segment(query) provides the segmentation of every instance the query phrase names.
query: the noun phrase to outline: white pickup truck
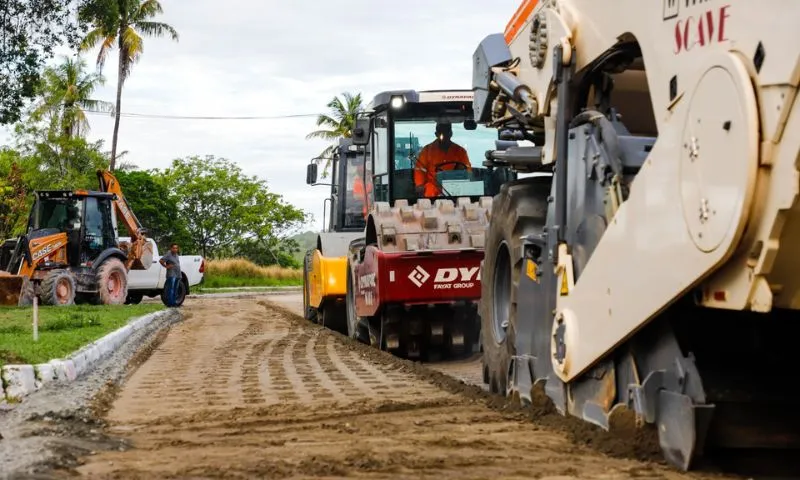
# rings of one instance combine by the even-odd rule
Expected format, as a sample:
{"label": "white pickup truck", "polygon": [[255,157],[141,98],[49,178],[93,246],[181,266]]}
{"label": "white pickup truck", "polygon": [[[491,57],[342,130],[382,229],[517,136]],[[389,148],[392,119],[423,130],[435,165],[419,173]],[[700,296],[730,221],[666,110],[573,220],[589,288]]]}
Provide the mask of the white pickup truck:
{"label": "white pickup truck", "polygon": [[[148,238],[153,248],[153,262],[148,270],[129,270],[128,275],[128,295],[126,303],[131,304],[139,304],[145,296],[150,297],[160,296],[163,303],[166,304],[166,295],[164,287],[166,280],[166,270],[159,262],[161,255],[155,242]],[[182,304],[191,287],[200,284],[204,277],[205,263],[203,257],[198,255],[179,255],[182,278],[176,298],[177,306]],[[119,241],[130,241],[129,237],[120,237]]]}

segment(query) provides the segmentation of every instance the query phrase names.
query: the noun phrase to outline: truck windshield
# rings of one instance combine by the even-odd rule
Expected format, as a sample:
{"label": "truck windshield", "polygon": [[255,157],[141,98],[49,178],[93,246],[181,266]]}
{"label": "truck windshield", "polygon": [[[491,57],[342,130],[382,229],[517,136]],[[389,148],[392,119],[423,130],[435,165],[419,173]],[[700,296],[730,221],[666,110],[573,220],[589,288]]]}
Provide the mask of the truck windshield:
{"label": "truck windshield", "polygon": [[496,169],[492,172],[482,166],[486,151],[493,148],[497,135],[497,130],[480,127],[474,130],[466,130],[462,122],[431,118],[433,119],[395,120],[394,125],[394,174],[392,178],[394,198],[413,200],[419,198],[444,198],[494,196],[504,182],[509,180],[507,169]]}

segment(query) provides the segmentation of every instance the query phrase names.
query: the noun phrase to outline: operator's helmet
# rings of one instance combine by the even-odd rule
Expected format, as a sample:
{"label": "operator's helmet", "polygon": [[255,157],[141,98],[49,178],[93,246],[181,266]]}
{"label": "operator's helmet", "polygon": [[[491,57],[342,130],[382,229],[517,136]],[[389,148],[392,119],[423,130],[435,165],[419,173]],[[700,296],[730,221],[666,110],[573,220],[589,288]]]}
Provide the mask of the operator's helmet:
{"label": "operator's helmet", "polygon": [[444,117],[437,118],[435,132],[438,137],[441,134],[447,134],[452,135],[452,126],[451,122],[448,118]]}

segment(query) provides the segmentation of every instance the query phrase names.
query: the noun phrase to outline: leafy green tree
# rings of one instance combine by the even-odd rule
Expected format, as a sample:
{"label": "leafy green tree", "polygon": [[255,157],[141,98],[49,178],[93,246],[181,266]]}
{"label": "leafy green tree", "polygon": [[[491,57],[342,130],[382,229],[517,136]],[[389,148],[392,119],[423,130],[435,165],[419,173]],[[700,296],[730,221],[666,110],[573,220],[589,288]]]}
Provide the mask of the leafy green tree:
{"label": "leafy green tree", "polygon": [[92,94],[97,87],[103,85],[105,81],[104,77],[98,73],[88,73],[86,61],[79,56],[72,58],[64,56],[60,65],[46,68],[43,75],[43,83],[41,87],[41,99],[31,116],[34,121],[43,118],[49,118],[50,128],[59,132],[63,137],[68,138],[79,136],[85,136],[89,130],[89,125],[85,109],[97,111],[114,112],[113,104],[92,98]]}
{"label": "leafy green tree", "polygon": [[225,256],[230,257],[234,257],[245,258],[259,265],[270,265],[277,264],[283,267],[294,268],[302,268],[302,260],[298,261],[294,256],[299,250],[297,242],[290,238],[277,238],[273,237],[266,239],[254,239],[242,240],[236,243],[230,252],[225,252]]}
{"label": "leafy green tree", "polygon": [[22,118],[24,104],[36,96],[36,87],[40,80],[41,69],[46,61],[52,57],[55,48],[65,44],[76,45],[79,35],[77,20],[69,11],[74,0],[1,0],[0,5],[0,124],[14,124]]}
{"label": "leafy green tree", "polygon": [[27,215],[27,189],[23,180],[17,152],[10,150],[1,150],[0,155],[0,244],[3,240],[20,233],[24,226],[24,220]]}
{"label": "leafy green tree", "polygon": [[173,41],[178,41],[179,35],[173,27],[165,23],[151,20],[163,11],[160,2],[156,0],[87,0],[80,10],[80,18],[92,24],[94,28],[87,34],[81,43],[81,50],[88,50],[100,44],[100,49],[97,60],[98,66],[101,70],[109,52],[116,43],[118,50],[118,71],[115,116],[110,164],[109,168],[113,171],[116,165],[118,137],[121,109],[122,86],[129,76],[133,65],[139,61],[143,53],[144,42],[142,36],[159,37],[169,36]]}
{"label": "leafy green tree", "polygon": [[[154,239],[160,251],[166,251],[170,242],[176,242],[188,252],[195,249],[192,238],[187,229],[185,221],[179,212],[177,199],[170,191],[166,182],[161,181],[161,173],[156,170],[143,171],[139,170],[130,171],[118,169],[114,173],[129,203],[132,210],[142,224],[147,230],[147,236]],[[122,224],[120,230],[120,236],[130,236]]]}
{"label": "leafy green tree", "polygon": [[316,248],[317,242],[318,232],[312,231],[305,231],[291,236],[290,238],[297,246],[297,250],[293,253],[293,258],[298,261],[300,265],[302,265],[303,259],[307,250]]}
{"label": "leafy green tree", "polygon": [[205,257],[211,258],[237,251],[237,246],[244,242],[262,241],[267,242],[284,236],[286,232],[305,222],[306,216],[304,212],[284,202],[280,195],[270,192],[265,181],[254,177],[246,176],[236,164],[224,158],[194,156],[174,160],[170,168],[164,172],[163,181],[170,186],[177,199],[180,215],[185,219],[187,228],[195,243]]}
{"label": "leafy green tree", "polygon": [[327,128],[313,131],[306,136],[307,139],[323,139],[332,142],[318,157],[326,160],[322,176],[326,177],[332,158],[333,151],[337,147],[339,138],[351,138],[357,115],[363,109],[361,93],[355,94],[344,92],[341,100],[337,95],[326,105],[330,113],[318,115],[316,122],[317,127],[323,126]]}
{"label": "leafy green tree", "polygon": [[36,189],[51,188],[57,189],[90,188],[97,188],[96,170],[108,168],[108,160],[102,150],[103,141],[91,142],[82,137],[68,137],[47,127],[29,122],[17,125],[15,132],[17,142],[16,150],[33,165],[24,169],[32,187]]}

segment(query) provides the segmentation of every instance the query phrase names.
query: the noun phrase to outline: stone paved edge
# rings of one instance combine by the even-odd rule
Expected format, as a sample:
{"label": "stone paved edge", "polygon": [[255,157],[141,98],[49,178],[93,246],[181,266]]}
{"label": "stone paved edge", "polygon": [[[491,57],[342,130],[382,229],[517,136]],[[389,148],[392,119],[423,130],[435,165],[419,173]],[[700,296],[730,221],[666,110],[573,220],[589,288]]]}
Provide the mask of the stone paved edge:
{"label": "stone paved edge", "polygon": [[146,315],[132,318],[127,324],[97,340],[86,345],[63,359],[53,359],[46,363],[33,365],[27,364],[15,364],[3,366],[0,375],[2,382],[0,386],[0,401],[19,402],[32,393],[40,389],[44,384],[54,381],[64,381],[71,382],[90,371],[100,362],[106,358],[128,339],[132,333],[148,325],[156,320],[170,315],[172,310],[163,310]]}

